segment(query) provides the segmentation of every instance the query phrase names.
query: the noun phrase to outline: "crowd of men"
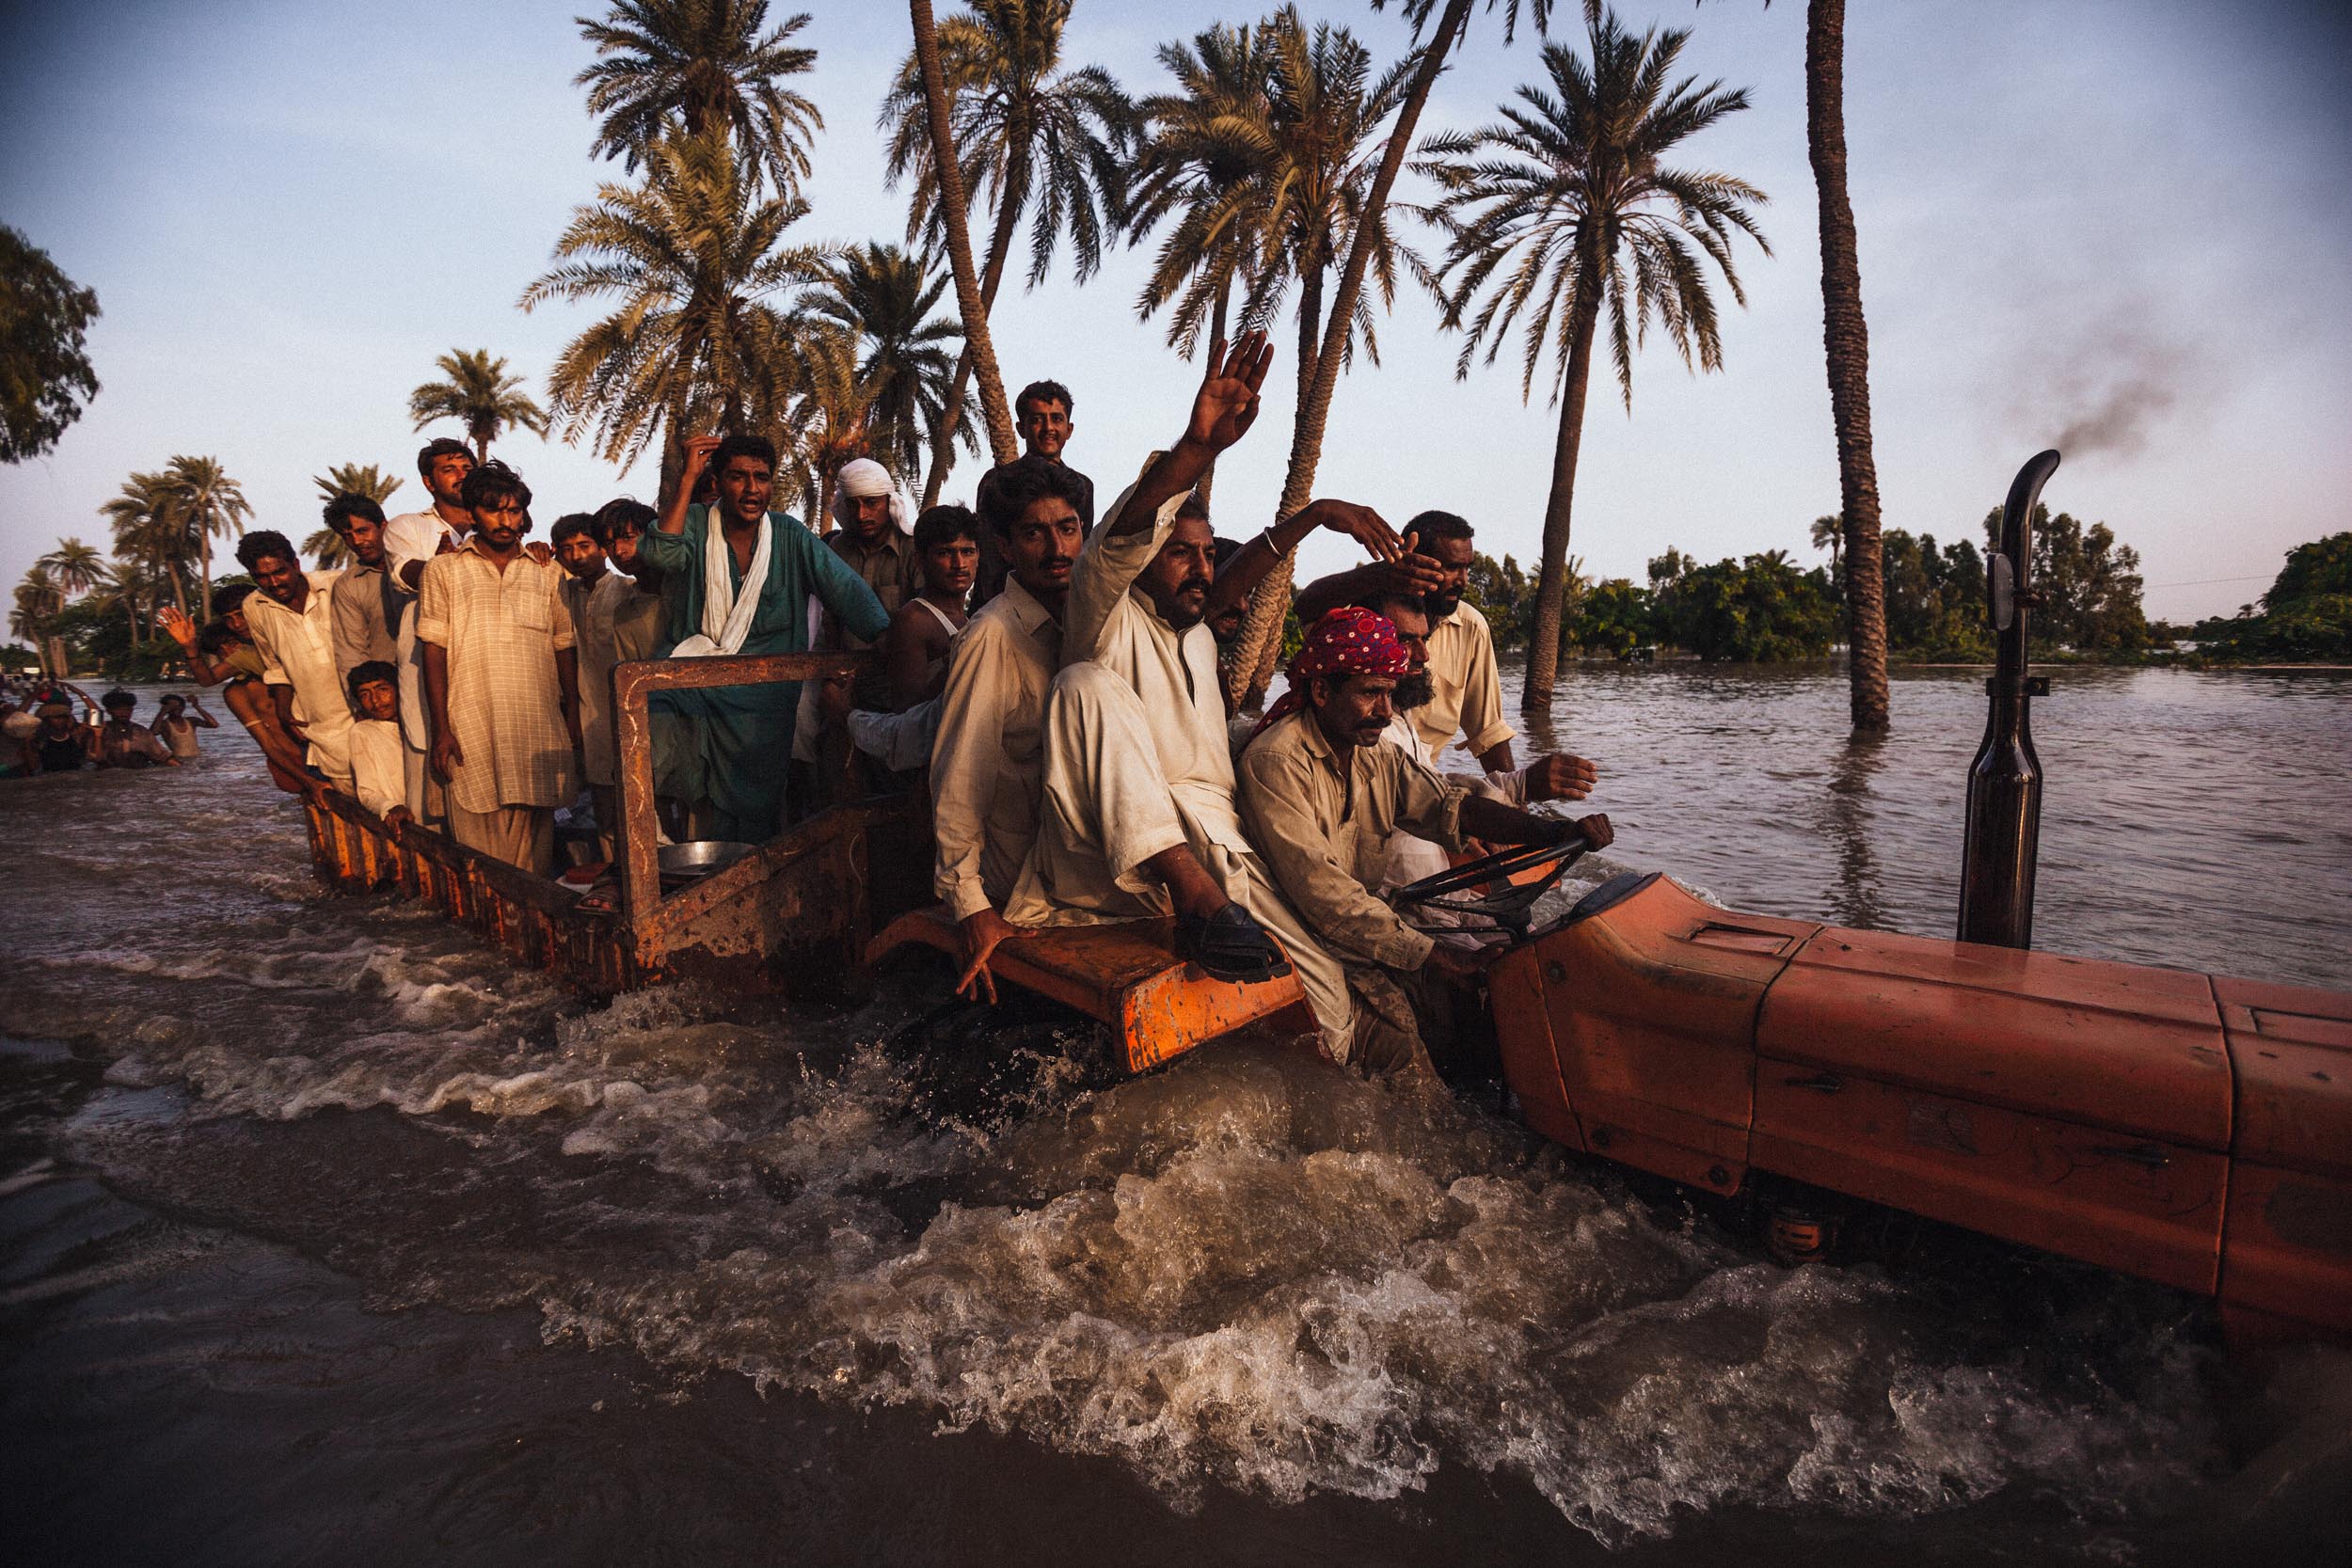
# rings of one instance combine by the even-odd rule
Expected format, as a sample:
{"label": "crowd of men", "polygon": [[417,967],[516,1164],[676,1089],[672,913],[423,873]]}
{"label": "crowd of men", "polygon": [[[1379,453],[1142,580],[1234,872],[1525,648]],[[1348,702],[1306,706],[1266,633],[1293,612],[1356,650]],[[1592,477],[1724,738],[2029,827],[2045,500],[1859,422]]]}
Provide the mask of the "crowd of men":
{"label": "crowd of men", "polygon": [[[237,552],[252,581],[208,626],[165,617],[199,683],[218,684],[284,787],[343,790],[399,832],[418,824],[542,876],[557,872],[559,810],[594,860],[613,861],[621,836],[612,671],[631,660],[879,649],[856,680],[672,689],[653,697],[646,750],[664,835],[760,843],[823,801],[826,780],[860,774],[869,789],[929,788],[936,831],[935,889],[961,933],[962,990],[993,999],[991,955],[1041,927],[1173,915],[1179,952],[1215,978],[1245,982],[1295,973],[1330,1058],[1401,1083],[1431,1081],[1421,1024],[1433,991],[1475,978],[1482,948],[1417,930],[1386,896],[1471,846],[1610,841],[1607,818],[1531,814],[1530,802],[1582,799],[1596,780],[1591,764],[1558,755],[1516,768],[1488,626],[1464,597],[1473,531],[1458,515],[1426,512],[1397,531],[1369,506],[1320,499],[1245,543],[1216,538],[1197,486],[1254,420],[1272,350],[1254,334],[1215,349],[1184,430],[1095,520],[1094,485],[1065,460],[1073,399],[1058,383],[1034,383],[1015,402],[1026,452],[983,477],[977,504],[914,510],[891,473],[863,458],[837,471],[825,530],[776,508],[777,452],[756,435],[693,436],[666,511],[624,499],[559,518],[545,544],[530,543],[532,492],[515,470],[440,439],[418,457],[429,507],[390,519],[365,496],[339,494],[325,510],[351,564],[309,573],[282,533],[246,533]],[[1255,721],[1228,713],[1224,667],[1251,590],[1318,528],[1355,540],[1371,562],[1303,586],[1296,604],[1306,634],[1280,701]],[[1477,768],[1449,775],[1437,759],[1458,739]]]}
{"label": "crowd of men", "polygon": [[[0,676],[0,780],[76,771],[87,768],[137,769],[151,767],[175,767],[200,754],[197,730],[218,726],[200,700],[171,693],[161,699],[156,722],[147,726],[136,721],[137,697],[119,687],[93,700],[85,689],[61,679],[23,683]],[[83,704],[83,719],[75,720],[73,700]]]}

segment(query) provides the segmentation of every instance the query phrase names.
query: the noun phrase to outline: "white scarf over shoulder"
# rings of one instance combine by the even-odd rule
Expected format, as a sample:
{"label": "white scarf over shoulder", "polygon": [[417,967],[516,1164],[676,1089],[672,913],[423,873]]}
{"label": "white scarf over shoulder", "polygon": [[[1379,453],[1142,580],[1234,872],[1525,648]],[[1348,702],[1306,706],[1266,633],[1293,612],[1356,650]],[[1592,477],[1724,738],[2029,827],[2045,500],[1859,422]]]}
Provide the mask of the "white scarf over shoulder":
{"label": "white scarf over shoulder", "polygon": [[759,523],[756,546],[739,590],[732,587],[731,554],[716,509],[708,512],[704,562],[704,594],[699,633],[682,640],[669,655],[674,657],[732,656],[741,652],[770,575],[773,521],[764,515]]}

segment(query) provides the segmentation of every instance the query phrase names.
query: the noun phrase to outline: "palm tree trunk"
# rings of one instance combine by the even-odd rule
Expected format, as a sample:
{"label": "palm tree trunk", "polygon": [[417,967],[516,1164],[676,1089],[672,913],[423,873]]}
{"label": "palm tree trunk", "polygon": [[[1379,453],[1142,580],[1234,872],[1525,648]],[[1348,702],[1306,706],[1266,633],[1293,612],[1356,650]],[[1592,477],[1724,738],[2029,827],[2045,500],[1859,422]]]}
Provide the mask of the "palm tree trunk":
{"label": "palm tree trunk", "polygon": [[1567,580],[1567,550],[1571,539],[1572,503],[1600,297],[1602,260],[1597,239],[1588,243],[1571,307],[1569,356],[1550,485],[1547,500],[1534,623],[1531,635],[1521,703],[1522,713],[1548,713],[1553,697]]}
{"label": "palm tree trunk", "polygon": [[[953,463],[953,447],[973,367],[968,333],[959,354],[943,419],[933,436],[930,468],[925,486],[922,509],[927,510],[936,504],[946,474]],[[1019,214],[1009,188],[1001,192],[981,283],[982,314],[993,311],[993,303],[998,294]],[[982,531],[983,553],[994,548],[990,534]],[[997,462],[1011,460],[999,455]]]}
{"label": "palm tree trunk", "polygon": [[210,571],[212,548],[210,531],[208,528],[199,534],[200,545],[199,554],[201,584],[199,603],[202,609],[204,622],[209,624],[213,617],[212,583]]}
{"label": "palm tree trunk", "polygon": [[1847,153],[1842,111],[1842,38],[1845,0],[1809,0],[1806,42],[1808,149],[1819,198],[1826,358],[1838,454],[1845,544],[1851,717],[1856,733],[1884,733],[1890,725],[1880,499],[1875,472],[1867,383],[1867,339],[1860,289],[1855,230],[1847,184]]}
{"label": "palm tree trunk", "polygon": [[[1276,521],[1285,519],[1310,500],[1347,330],[1357,310],[1378,224],[1432,87],[1467,21],[1473,0],[1450,0],[1427,44],[1393,126],[1352,243],[1327,318],[1314,379],[1297,411],[1287,473]],[[1239,702],[1278,650],[1291,597],[1292,565],[1287,560],[1278,563],[1254,592],[1231,666],[1230,695]]]}
{"label": "palm tree trunk", "polygon": [[[1225,340],[1229,329],[1230,277],[1218,287],[1213,309],[1210,341],[1211,346]],[[1195,494],[1204,512],[1210,507],[1216,465],[1213,461],[1205,467],[1195,487]]]}
{"label": "palm tree trunk", "polygon": [[948,99],[937,45],[930,0],[910,0],[911,21],[928,109],[937,189],[964,331],[965,348],[977,373],[982,409],[995,462],[1010,463],[1017,454],[1011,417],[990,331],[987,311],[971,252],[966,198],[950,126]]}
{"label": "palm tree trunk", "polygon": [[[1302,277],[1297,333],[1297,369],[1298,408],[1306,407],[1317,378],[1325,323],[1321,315],[1324,287],[1324,264],[1319,261],[1308,266]],[[1275,633],[1264,641],[1240,697],[1244,708],[1259,708],[1274,676],[1283,640],[1280,630],[1284,620],[1275,621]],[[1286,562],[1276,569],[1284,577],[1285,589],[1281,612],[1287,618],[1290,566]]]}

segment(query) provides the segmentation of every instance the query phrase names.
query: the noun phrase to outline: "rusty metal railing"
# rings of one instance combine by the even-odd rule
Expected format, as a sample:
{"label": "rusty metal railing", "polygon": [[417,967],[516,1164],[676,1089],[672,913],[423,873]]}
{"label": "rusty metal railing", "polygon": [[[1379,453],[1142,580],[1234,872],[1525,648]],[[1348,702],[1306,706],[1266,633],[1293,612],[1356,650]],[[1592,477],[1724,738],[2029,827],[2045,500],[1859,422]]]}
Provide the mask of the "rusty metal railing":
{"label": "rusty metal railing", "polygon": [[[649,699],[656,691],[798,682],[862,673],[880,659],[871,650],[622,662],[614,668],[612,699],[616,728],[616,782],[621,796],[623,912],[639,964],[649,972],[660,968],[669,946],[669,921],[665,920],[659,865],[659,822],[653,777],[653,737]],[[787,755],[759,760],[760,765],[788,770],[792,759]]]}

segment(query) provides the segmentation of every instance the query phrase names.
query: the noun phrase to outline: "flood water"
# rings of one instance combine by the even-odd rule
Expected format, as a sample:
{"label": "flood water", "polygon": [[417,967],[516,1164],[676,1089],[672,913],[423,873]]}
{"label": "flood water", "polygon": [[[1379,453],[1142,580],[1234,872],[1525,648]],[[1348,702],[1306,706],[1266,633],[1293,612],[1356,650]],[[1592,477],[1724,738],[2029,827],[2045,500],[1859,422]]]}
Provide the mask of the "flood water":
{"label": "flood water", "polygon": [[[681,988],[591,1008],[394,900],[325,898],[310,877],[300,825],[241,734],[215,733],[200,767],[0,784],[7,977],[0,1032],[0,1537],[38,1562],[1348,1562],[2340,1561],[2352,1547],[2352,1354],[2228,1360],[2206,1308],[2164,1290],[1945,1235],[1889,1263],[1782,1270],[1736,1246],[1705,1217],[1530,1139],[1478,1093],[1415,1114],[1276,1047],[1228,1041],[1130,1084],[1091,1077],[1050,1027],[930,1033],[930,1053],[1013,1061],[1011,1098],[923,1105],[944,1065],[893,1037],[940,1000],[935,985],[902,979],[863,1011],[810,1013]],[[2066,671],[2035,718],[2048,784],[2037,937],[2042,947],[2337,987],[2352,985],[2352,676]],[[1589,876],[1659,868],[1730,906],[1933,935],[1951,927],[1963,772],[1982,723],[1981,672],[1917,673],[1899,681],[1894,738],[1851,749],[1834,672],[1581,671],[1564,683],[1550,738],[1598,761],[1618,842]]]}

